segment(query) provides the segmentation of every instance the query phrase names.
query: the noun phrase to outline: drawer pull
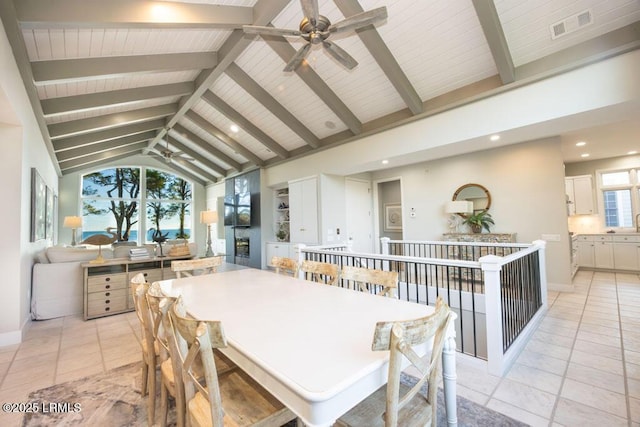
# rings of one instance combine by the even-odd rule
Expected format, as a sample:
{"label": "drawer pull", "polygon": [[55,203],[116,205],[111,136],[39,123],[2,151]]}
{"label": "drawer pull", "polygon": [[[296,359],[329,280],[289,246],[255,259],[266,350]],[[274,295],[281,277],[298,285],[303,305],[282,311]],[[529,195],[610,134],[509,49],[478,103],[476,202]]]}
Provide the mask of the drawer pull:
{"label": "drawer pull", "polygon": [[110,307],[106,307],[105,310],[105,311],[109,311],[110,309]]}
{"label": "drawer pull", "polygon": [[111,301],[107,299],[106,301],[105,299],[105,304],[109,304],[110,302]]}
{"label": "drawer pull", "polygon": [[110,296],[110,292],[106,292],[105,295],[106,297]]}
{"label": "drawer pull", "polygon": [[148,277],[148,273],[145,272],[145,273],[142,274],[146,277],[147,275]]}
{"label": "drawer pull", "polygon": [[105,287],[106,289],[110,289],[110,285],[106,285]]}
{"label": "drawer pull", "polygon": [[109,282],[111,279],[112,278],[109,277],[105,278],[105,281]]}

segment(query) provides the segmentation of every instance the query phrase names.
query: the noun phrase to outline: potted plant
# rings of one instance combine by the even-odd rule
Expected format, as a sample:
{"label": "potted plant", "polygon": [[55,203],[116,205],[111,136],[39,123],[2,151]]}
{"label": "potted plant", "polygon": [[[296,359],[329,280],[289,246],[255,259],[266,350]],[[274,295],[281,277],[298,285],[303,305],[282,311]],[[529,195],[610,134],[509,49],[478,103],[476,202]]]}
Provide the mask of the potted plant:
{"label": "potted plant", "polygon": [[481,233],[483,228],[490,232],[490,226],[495,224],[492,218],[490,213],[486,210],[482,210],[469,215],[465,218],[464,223],[469,225],[474,233]]}

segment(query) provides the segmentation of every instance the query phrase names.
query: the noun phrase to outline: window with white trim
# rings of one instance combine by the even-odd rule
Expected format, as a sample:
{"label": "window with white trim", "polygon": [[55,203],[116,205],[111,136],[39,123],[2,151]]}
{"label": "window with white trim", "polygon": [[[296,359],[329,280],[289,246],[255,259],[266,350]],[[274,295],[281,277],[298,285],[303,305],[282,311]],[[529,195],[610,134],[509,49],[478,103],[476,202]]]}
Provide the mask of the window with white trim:
{"label": "window with white trim", "polygon": [[602,207],[604,226],[611,229],[622,229],[634,227],[635,221],[635,216],[639,213],[640,203],[640,193],[639,170],[635,169],[626,169],[624,170],[616,170],[598,171],[598,175],[599,179],[598,183],[602,198]]}
{"label": "window with white trim", "polygon": [[107,228],[116,236],[118,241],[135,241],[139,243],[146,243],[160,239],[190,238],[192,218],[191,217],[192,184],[177,175],[156,169],[131,167],[117,167],[104,169],[82,176],[81,192],[83,225],[82,240],[96,233],[104,233]]}

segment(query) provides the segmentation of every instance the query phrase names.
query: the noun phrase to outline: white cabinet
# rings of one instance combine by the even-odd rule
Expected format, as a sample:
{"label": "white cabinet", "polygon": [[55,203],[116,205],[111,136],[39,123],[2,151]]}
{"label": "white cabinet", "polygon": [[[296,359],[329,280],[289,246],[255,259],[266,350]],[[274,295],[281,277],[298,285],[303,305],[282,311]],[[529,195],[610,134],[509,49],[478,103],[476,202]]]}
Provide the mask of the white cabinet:
{"label": "white cabinet", "polygon": [[290,232],[290,241],[294,243],[316,244],[319,243],[318,204],[318,179],[315,177],[289,182],[289,200]]}
{"label": "white cabinet", "polygon": [[577,253],[578,265],[581,267],[586,267],[591,268],[595,267],[594,243],[592,236],[578,236],[577,247]]}
{"label": "white cabinet", "polygon": [[577,238],[577,245],[578,267],[627,271],[640,271],[640,236],[633,235],[599,234],[594,235],[579,235]]}
{"label": "white cabinet", "polygon": [[268,266],[272,266],[271,259],[275,256],[280,257],[293,258],[293,247],[291,244],[284,242],[267,242],[266,245],[266,262]]}
{"label": "white cabinet", "polygon": [[568,215],[585,214],[594,214],[595,212],[594,206],[593,187],[591,175],[583,175],[585,176],[565,177],[565,188],[567,196],[568,210]]}
{"label": "white cabinet", "polygon": [[274,214],[275,222],[275,229],[276,237],[279,241],[286,242],[290,241],[290,229],[289,198],[289,188],[283,188],[275,190],[275,216]]}
{"label": "white cabinet", "polygon": [[615,268],[619,270],[640,270],[640,237],[636,236],[614,236],[614,248],[613,246]]}

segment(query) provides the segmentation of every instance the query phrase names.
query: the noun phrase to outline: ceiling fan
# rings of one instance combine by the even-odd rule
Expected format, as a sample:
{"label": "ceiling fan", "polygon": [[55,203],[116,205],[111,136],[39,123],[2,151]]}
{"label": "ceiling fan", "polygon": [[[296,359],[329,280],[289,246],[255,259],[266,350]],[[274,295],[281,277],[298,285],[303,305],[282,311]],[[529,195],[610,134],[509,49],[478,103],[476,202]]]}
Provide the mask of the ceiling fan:
{"label": "ceiling fan", "polygon": [[308,42],[299,49],[286,65],[283,71],[287,72],[295,70],[308,55],[313,45],[321,44],[331,56],[348,69],[352,69],[359,63],[344,50],[331,41],[327,40],[331,34],[356,30],[383,20],[387,18],[387,11],[385,6],[356,14],[334,24],[330,22],[328,18],[319,14],[317,0],[300,0],[304,16],[298,30],[282,29],[273,27],[244,25],[242,30],[248,34],[256,34],[282,36],[299,36]]}
{"label": "ceiling fan", "polygon": [[171,163],[176,157],[180,157],[183,159],[190,161],[194,161],[196,159],[191,158],[181,151],[171,151],[169,148],[169,131],[167,128],[166,137],[166,146],[164,149],[160,150],[151,149],[152,152],[150,154],[154,156],[160,157],[167,163]]}

